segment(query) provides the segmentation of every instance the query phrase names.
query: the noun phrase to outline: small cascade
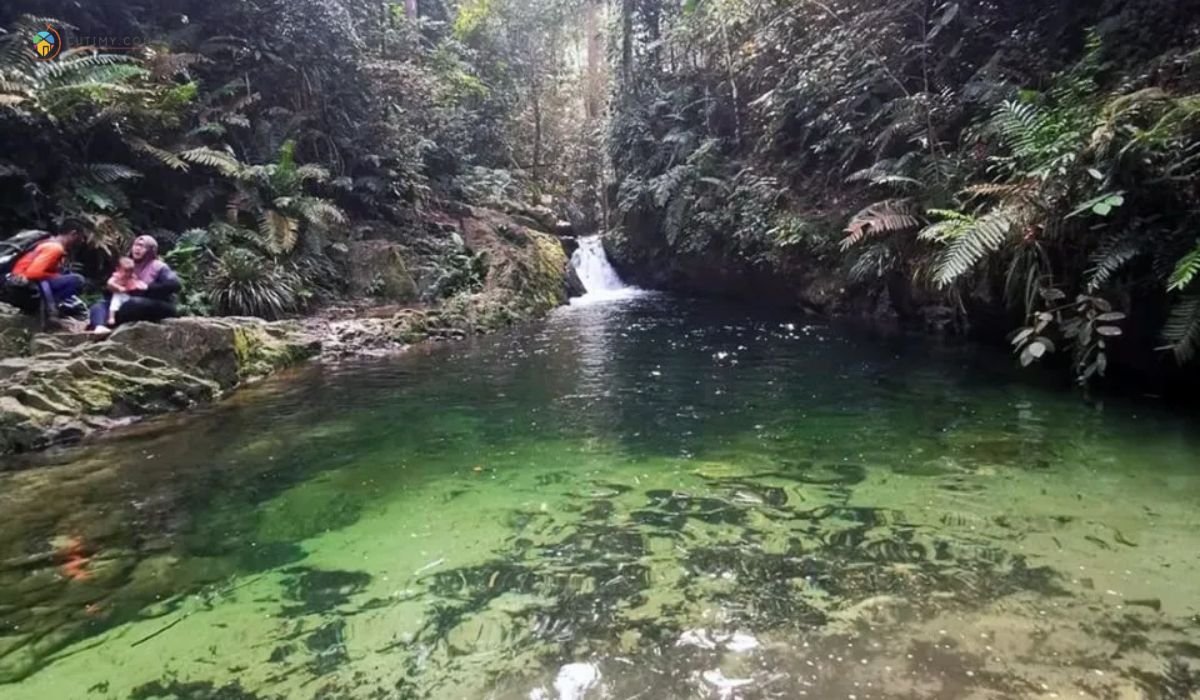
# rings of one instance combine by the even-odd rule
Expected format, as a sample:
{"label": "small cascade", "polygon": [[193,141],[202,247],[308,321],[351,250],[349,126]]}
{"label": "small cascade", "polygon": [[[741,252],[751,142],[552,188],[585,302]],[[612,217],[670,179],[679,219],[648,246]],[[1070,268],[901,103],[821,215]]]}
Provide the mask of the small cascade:
{"label": "small cascade", "polygon": [[593,294],[623,290],[627,288],[611,265],[604,250],[600,235],[579,238],[579,248],[572,254],[571,263],[588,294]]}
{"label": "small cascade", "polygon": [[609,262],[600,235],[579,238],[579,247],[572,256],[570,263],[586,290],[585,295],[571,299],[571,305],[583,305],[595,302],[626,298],[643,294],[642,290],[626,285]]}

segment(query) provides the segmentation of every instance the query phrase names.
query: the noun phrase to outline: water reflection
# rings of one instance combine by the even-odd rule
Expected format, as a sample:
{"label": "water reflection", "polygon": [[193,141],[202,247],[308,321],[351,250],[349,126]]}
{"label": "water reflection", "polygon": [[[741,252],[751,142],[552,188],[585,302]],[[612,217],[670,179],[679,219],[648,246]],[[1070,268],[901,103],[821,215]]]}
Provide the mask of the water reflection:
{"label": "water reflection", "polygon": [[0,691],[7,697],[174,698],[595,698],[998,697],[1187,697],[1200,659],[1196,581],[1200,447],[1185,421],[1115,402],[1100,412],[1068,396],[1010,380],[1004,355],[867,335],[807,319],[643,296],[559,310],[547,322],[500,336],[418,348],[403,358],[307,370],[256,388],[204,413],[140,426],[120,440],[24,458],[0,480]]}

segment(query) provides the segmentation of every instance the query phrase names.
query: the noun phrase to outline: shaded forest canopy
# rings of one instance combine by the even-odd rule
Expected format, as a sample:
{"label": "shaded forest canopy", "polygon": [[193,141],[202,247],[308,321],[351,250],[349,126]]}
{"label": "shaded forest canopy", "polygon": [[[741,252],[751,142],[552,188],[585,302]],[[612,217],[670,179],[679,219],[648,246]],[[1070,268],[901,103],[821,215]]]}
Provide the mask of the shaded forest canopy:
{"label": "shaded forest canopy", "polygon": [[[444,278],[435,295],[444,298],[477,281],[474,262],[459,241],[424,240],[413,216],[451,201],[505,208],[515,202],[553,201],[583,227],[594,227],[595,196],[587,189],[599,180],[600,130],[589,125],[568,53],[578,46],[577,4],[481,0],[453,6],[436,1],[363,3],[346,0],[216,0],[142,3],[108,0],[96,2],[7,3],[0,17],[0,154],[0,229],[7,235],[26,227],[52,227],[69,218],[85,220],[105,258],[91,263],[98,270],[137,233],[151,232],[171,250],[172,263],[191,284],[188,311],[279,316],[339,294],[343,273],[335,264],[345,241],[389,231],[417,246],[446,248]],[[37,60],[29,38],[48,24],[61,30],[68,48],[53,61]],[[83,37],[133,37],[134,50],[120,52],[78,44]]]}
{"label": "shaded forest canopy", "polygon": [[638,3],[623,3],[624,20],[610,148],[620,187],[616,203],[623,226],[611,247],[626,273],[659,284],[694,289],[716,280],[730,293],[755,299],[774,298],[826,310],[858,310],[880,290],[901,320],[934,325],[975,325],[1007,330],[1023,364],[1057,353],[1083,382],[1103,374],[1111,357],[1152,367],[1189,362],[1200,348],[1200,229],[1197,215],[1200,24],[1196,1],[984,2],[946,0]]}
{"label": "shaded forest canopy", "polygon": [[[339,294],[338,246],[381,222],[404,231],[418,212],[460,201],[495,207],[548,203],[580,231],[607,230],[610,253],[624,274],[643,284],[796,305],[825,312],[886,313],[916,324],[1007,331],[1022,364],[1054,356],[1084,382],[1102,376],[1110,363],[1185,366],[1200,350],[1200,172],[1200,1],[758,0],[494,0],[375,2],[340,0],[223,0],[141,3],[106,1],[13,3],[0,12],[0,146],[0,226],[5,233],[75,217],[90,221],[101,250],[118,251],[135,231],[156,233],[172,250],[173,262],[191,279],[190,310],[285,315]],[[74,48],[50,63],[31,58],[27,36],[49,20],[79,35],[138,36],[136,51],[119,53]],[[442,296],[472,283],[470,255],[450,252]]]}

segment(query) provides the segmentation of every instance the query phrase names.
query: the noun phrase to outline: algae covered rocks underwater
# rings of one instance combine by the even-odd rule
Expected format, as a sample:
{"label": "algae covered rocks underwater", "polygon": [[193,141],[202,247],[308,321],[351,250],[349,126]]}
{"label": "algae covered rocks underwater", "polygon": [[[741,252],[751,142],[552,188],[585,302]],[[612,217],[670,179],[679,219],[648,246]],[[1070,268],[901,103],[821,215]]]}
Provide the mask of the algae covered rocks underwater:
{"label": "algae covered rocks underwater", "polygon": [[981,348],[870,335],[850,328],[656,295],[558,309],[545,323],[380,360],[317,366],[254,387],[200,414],[150,423],[108,442],[24,457],[19,469],[1,474],[0,694],[7,698],[747,698],[1189,697],[1198,684],[1200,442],[1185,419],[1133,402],[1096,404],[1016,378],[980,360]]}

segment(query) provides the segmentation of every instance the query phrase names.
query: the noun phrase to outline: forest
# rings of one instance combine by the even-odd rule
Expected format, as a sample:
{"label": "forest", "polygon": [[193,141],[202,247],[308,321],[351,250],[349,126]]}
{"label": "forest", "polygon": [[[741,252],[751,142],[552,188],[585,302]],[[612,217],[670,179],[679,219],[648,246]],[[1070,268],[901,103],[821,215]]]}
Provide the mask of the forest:
{"label": "forest", "polygon": [[[382,2],[133,2],[11,4],[4,12],[0,230],[6,234],[78,220],[86,221],[95,245],[83,264],[98,277],[137,231],[155,234],[189,280],[183,308],[193,314],[295,315],[347,294],[345,243],[387,226],[407,245],[438,250],[426,299],[443,299],[479,283],[469,250],[422,235],[413,217],[458,202],[503,209],[548,204],[579,233],[606,232],[605,244],[619,270],[643,286],[736,297],[823,313],[886,317],[913,326],[1010,340],[1021,365],[1049,357],[1084,383],[1104,375],[1110,356],[1143,373],[1189,363],[1200,348],[1200,251],[1194,203],[1197,178],[1196,6],[1189,2],[702,2],[515,0]],[[67,35],[129,41],[132,51],[84,44],[49,62],[29,51],[29,35],[56,21]],[[370,279],[357,290],[386,286]]]}
{"label": "forest", "polygon": [[1185,700],[1200,698],[1200,437],[1194,427],[1200,363],[1200,0],[7,0],[0,5],[0,696],[8,700],[795,700],[799,698]]}

